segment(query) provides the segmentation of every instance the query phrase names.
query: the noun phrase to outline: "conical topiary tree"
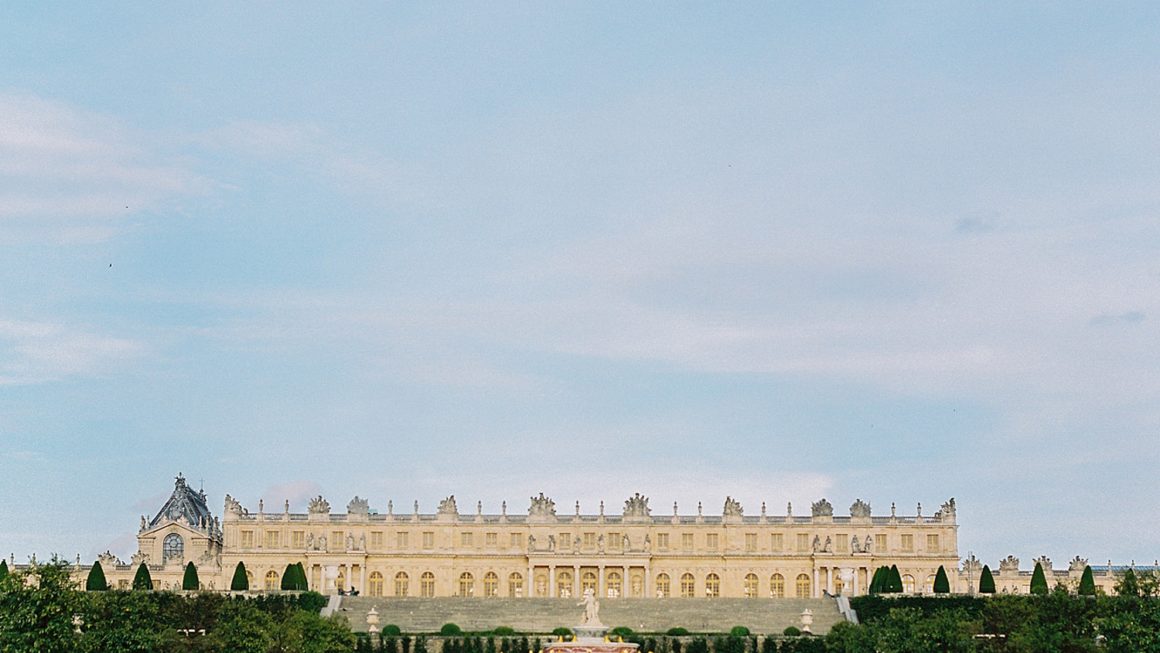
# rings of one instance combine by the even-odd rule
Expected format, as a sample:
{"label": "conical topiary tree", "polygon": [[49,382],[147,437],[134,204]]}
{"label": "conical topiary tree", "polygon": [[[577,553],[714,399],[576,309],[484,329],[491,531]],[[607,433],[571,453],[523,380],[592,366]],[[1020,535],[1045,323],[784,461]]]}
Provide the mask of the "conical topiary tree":
{"label": "conical topiary tree", "polygon": [[1030,593],[1034,595],[1048,595],[1049,589],[1044,570],[1040,562],[1036,562],[1030,584]]}
{"label": "conical topiary tree", "polygon": [[304,569],[302,563],[292,563],[287,565],[286,569],[281,582],[281,589],[288,591],[304,591],[306,588],[306,581]]}
{"label": "conical topiary tree", "polygon": [[2,580],[9,575],[9,569],[6,560],[0,559],[0,580]]}
{"label": "conical topiary tree", "polygon": [[889,570],[887,586],[886,592],[891,593],[899,593],[903,592],[903,585],[900,573],[896,565],[892,565]]}
{"label": "conical topiary tree", "polygon": [[186,591],[196,591],[200,589],[200,584],[197,569],[193,562],[189,561],[186,566],[182,582],[182,589]]}
{"label": "conical topiary tree", "polygon": [[950,590],[949,581],[944,567],[940,565],[937,571],[933,587],[934,594],[949,594]]}
{"label": "conical topiary tree", "polygon": [[249,583],[244,562],[239,561],[236,567],[230,586],[231,591],[249,591]]}
{"label": "conical topiary tree", "polygon": [[143,561],[139,566],[132,582],[132,590],[153,590],[153,585],[150,573],[145,563]]}
{"label": "conical topiary tree", "polygon": [[886,567],[880,566],[876,568],[872,577],[868,591],[872,595],[883,593],[883,578]]}
{"label": "conical topiary tree", "polygon": [[1085,566],[1078,588],[1078,594],[1082,596],[1096,596],[1096,587],[1094,581],[1094,577],[1092,569],[1089,564]]}
{"label": "conical topiary tree", "polygon": [[108,591],[108,586],[107,581],[100,561],[98,560],[93,565],[88,575],[85,587],[86,591]]}
{"label": "conical topiary tree", "polygon": [[981,573],[979,585],[979,593],[984,594],[993,594],[996,592],[996,588],[994,578],[989,566],[984,565]]}
{"label": "conical topiary tree", "polygon": [[298,577],[300,581],[300,590],[305,591],[309,591],[309,581],[303,563],[297,563],[298,573]]}

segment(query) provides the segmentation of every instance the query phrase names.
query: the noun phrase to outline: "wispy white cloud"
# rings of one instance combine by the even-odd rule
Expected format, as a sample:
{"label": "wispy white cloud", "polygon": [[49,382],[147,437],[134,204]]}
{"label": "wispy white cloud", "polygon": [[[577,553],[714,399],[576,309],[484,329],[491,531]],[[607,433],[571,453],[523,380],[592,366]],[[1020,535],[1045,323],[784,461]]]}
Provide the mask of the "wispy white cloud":
{"label": "wispy white cloud", "polygon": [[142,354],[147,349],[143,344],[135,340],[91,333],[65,324],[33,321],[0,320],[0,385],[22,385],[42,383],[69,377],[107,374],[118,365]]}
{"label": "wispy white cloud", "polygon": [[108,224],[143,211],[154,210],[173,198],[204,191],[210,184],[180,163],[166,159],[164,144],[152,136],[132,130],[115,119],[35,95],[0,94],[0,228],[9,233],[8,239],[48,236],[63,240],[89,240],[111,236]]}

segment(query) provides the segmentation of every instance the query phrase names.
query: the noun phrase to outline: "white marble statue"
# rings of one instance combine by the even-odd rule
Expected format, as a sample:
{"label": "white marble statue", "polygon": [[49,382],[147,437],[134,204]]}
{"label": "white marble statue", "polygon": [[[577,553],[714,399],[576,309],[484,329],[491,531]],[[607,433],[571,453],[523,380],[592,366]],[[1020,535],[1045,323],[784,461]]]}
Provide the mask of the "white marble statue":
{"label": "white marble statue", "polygon": [[585,588],[583,596],[583,601],[577,605],[584,605],[584,613],[581,625],[588,626],[592,625],[595,626],[601,625],[599,619],[599,603],[592,588]]}

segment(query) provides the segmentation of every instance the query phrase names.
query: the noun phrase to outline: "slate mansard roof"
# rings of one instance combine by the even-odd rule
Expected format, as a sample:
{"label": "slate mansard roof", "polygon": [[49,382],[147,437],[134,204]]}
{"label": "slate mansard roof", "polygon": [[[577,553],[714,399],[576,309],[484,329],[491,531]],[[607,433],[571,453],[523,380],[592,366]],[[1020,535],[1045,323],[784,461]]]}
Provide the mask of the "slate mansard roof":
{"label": "slate mansard roof", "polygon": [[184,477],[180,474],[176,477],[174,490],[171,496],[153,519],[149,523],[149,529],[170,521],[184,522],[196,529],[202,529],[213,523],[213,518],[207,505],[204,492],[195,492],[187,485]]}

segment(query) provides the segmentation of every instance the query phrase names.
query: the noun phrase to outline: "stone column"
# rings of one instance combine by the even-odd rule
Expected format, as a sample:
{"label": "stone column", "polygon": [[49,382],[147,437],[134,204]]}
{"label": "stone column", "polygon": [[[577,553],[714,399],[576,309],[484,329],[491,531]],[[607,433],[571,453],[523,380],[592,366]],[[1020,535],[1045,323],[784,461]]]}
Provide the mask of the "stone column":
{"label": "stone column", "polygon": [[644,574],[643,581],[643,598],[653,598],[655,591],[652,585],[653,581],[652,582],[651,566],[647,559],[643,568],[644,569],[643,574]]}
{"label": "stone column", "polygon": [[605,598],[606,592],[606,577],[605,579],[606,569],[603,563],[598,566],[597,590],[596,588],[597,597],[601,599]]}
{"label": "stone column", "polygon": [[581,596],[580,588],[581,586],[580,569],[580,565],[573,565],[573,578],[572,597],[576,598]]}
{"label": "stone column", "polygon": [[548,569],[548,591],[549,597],[555,598],[557,596],[556,585],[556,566],[552,564],[549,564]]}
{"label": "stone column", "polygon": [[811,588],[811,594],[813,598],[818,598],[821,594],[819,574],[819,568],[815,565],[813,572],[813,582]]}

